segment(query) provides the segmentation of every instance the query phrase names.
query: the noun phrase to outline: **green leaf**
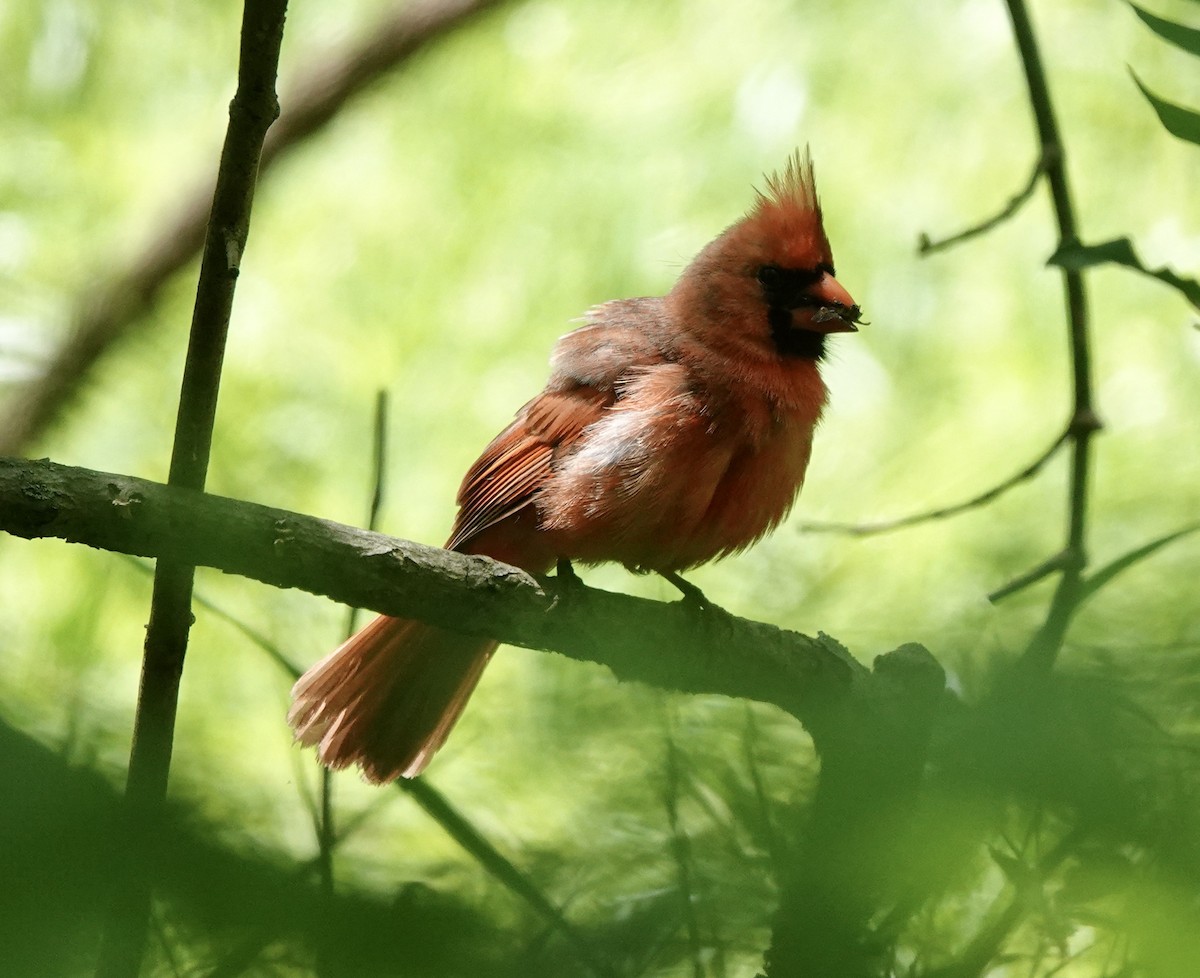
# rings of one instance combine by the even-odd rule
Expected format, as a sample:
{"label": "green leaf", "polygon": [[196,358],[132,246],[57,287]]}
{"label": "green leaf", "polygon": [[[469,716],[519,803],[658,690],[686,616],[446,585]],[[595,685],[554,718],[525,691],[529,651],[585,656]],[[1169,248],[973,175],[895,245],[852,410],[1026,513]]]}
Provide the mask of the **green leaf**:
{"label": "green leaf", "polygon": [[1109,263],[1119,264],[1156,279],[1179,291],[1195,308],[1200,309],[1200,282],[1179,275],[1167,268],[1149,269],[1139,259],[1128,236],[1094,245],[1085,245],[1078,242],[1063,244],[1048,260],[1048,264],[1075,271],[1098,265]]}
{"label": "green leaf", "polygon": [[1200,522],[1158,538],[1131,551],[1113,561],[1094,573],[1083,583],[1078,602],[1082,603],[1124,571],[1153,554],[1165,546],[1183,537],[1200,530]]}
{"label": "green leaf", "polygon": [[1154,109],[1164,127],[1175,136],[1191,143],[1200,145],[1200,113],[1164,100],[1155,95],[1144,86],[1135,74],[1131,72],[1137,85]]}
{"label": "green leaf", "polygon": [[1161,18],[1144,10],[1131,2],[1130,5],[1139,18],[1155,33],[1161,38],[1171,44],[1193,55],[1200,57],[1200,29],[1196,29]]}

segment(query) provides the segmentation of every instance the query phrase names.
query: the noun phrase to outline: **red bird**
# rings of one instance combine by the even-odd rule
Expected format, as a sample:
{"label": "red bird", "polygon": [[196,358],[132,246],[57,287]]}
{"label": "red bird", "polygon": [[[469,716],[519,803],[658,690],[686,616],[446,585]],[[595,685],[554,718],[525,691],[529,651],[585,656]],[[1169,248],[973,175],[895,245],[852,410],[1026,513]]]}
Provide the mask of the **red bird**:
{"label": "red bird", "polygon": [[[561,559],[592,562],[617,561],[636,571],[657,571],[678,582],[677,572],[741,550],[775,527],[786,516],[801,486],[827,391],[818,371],[828,333],[856,330],[860,309],[837,280],[814,183],[811,158],[796,153],[758,196],[753,210],[700,251],[666,296],[610,301],[589,311],[585,325],[561,338],[552,352],[550,380],[471,466],[458,493],[459,513],[446,549],[489,556],[538,575]],[[301,744],[318,746],[321,762],[335,769],[358,763],[368,780],[379,783],[419,774],[447,738],[498,643],[382,615],[313,667],[295,685],[289,719]]]}

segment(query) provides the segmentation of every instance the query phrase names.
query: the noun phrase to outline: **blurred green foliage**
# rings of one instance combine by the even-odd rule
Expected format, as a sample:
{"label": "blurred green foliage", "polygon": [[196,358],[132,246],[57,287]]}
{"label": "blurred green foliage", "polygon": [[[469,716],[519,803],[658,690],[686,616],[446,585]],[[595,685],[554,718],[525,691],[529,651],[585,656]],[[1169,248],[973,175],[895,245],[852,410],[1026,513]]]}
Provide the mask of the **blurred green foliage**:
{"label": "blurred green foliage", "polygon": [[[1059,433],[1069,412],[1069,375],[1053,224],[1042,195],[993,233],[926,260],[915,256],[919,233],[940,237],[989,214],[1019,189],[1038,153],[1002,4],[993,0],[936,4],[530,0],[510,4],[434,47],[347,110],[263,182],[236,300],[210,475],[210,490],[355,523],[366,518],[374,394],[386,386],[393,406],[383,530],[437,543],[451,523],[456,482],[480,448],[543,381],[550,344],[588,306],[611,297],[662,293],[688,257],[751,204],[753,187],[799,143],[811,145],[840,276],[872,325],[838,342],[825,372],[832,394],[797,519],[874,520],[959,501],[1018,471]],[[901,852],[912,893],[896,902],[897,968],[936,969],[991,925],[993,901],[1018,893],[1023,913],[990,973],[999,976],[1197,973],[1196,678],[1200,673],[1200,539],[1187,537],[1127,571],[1087,606],[1068,637],[1060,683],[1031,695],[995,678],[1041,620],[1049,581],[993,608],[983,597],[1061,546],[1066,480],[1063,458],[986,509],[863,540],[783,529],[751,552],[693,575],[711,598],[736,613],[838,638],[865,659],[909,640],[928,645],[970,708],[937,751],[914,842]],[[806,737],[786,716],[719,698],[681,698],[618,685],[598,668],[521,650],[503,651],[429,778],[559,906],[619,974],[750,974],[767,942],[778,855],[794,845],[815,769]],[[234,74],[239,4],[49,0],[0,8],[0,383],[26,384],[61,337],[69,309],[173,216],[175,203],[214,168]],[[93,814],[41,832],[75,788],[62,764],[98,773],[97,798],[121,783],[150,579],[120,559],[62,545],[0,540],[0,718],[55,754],[6,766],[4,852],[24,858],[8,876],[36,909],[91,899],[57,856],[92,850]],[[186,865],[216,867],[216,892],[238,890],[221,868],[239,852],[265,891],[243,904],[250,931],[232,929],[188,896],[185,871],[165,889],[152,973],[202,974],[265,934],[245,973],[303,974],[314,959],[315,931],[264,915],[316,851],[309,809],[316,767],[293,749],[283,720],[290,679],[233,627],[199,609],[181,703],[172,793],[204,846],[230,847]],[[1180,70],[1122,5],[1060,0],[1034,9],[1062,122],[1083,234],[1089,242],[1130,235],[1147,265],[1194,274],[1200,260],[1196,149],[1167,136],[1125,72],[1196,105],[1200,73]],[[1109,265],[1090,272],[1100,415],[1089,544],[1097,565],[1195,520],[1200,512],[1200,339],[1195,310],[1162,284]],[[338,776],[339,820],[356,825],[336,850],[338,885],[384,930],[387,902],[425,899],[425,940],[396,937],[396,973],[580,974],[573,952],[405,797]],[[104,359],[72,409],[30,453],[158,479],[165,475],[195,272],[175,280],[151,316]],[[201,571],[197,589],[304,664],[338,641],[345,613],[318,599]],[[373,19],[381,3],[292,4],[281,89]],[[1,937],[24,947],[30,975],[89,972],[87,915],[55,925],[65,957],[35,953],[54,933],[14,923]],[[673,599],[668,585],[601,568],[588,582]],[[357,972],[383,974],[376,947],[334,927],[343,947],[366,947]],[[420,957],[446,931],[462,946],[460,961]],[[688,838],[690,892],[681,894],[679,836]],[[676,777],[666,778],[668,741],[678,750]]]}

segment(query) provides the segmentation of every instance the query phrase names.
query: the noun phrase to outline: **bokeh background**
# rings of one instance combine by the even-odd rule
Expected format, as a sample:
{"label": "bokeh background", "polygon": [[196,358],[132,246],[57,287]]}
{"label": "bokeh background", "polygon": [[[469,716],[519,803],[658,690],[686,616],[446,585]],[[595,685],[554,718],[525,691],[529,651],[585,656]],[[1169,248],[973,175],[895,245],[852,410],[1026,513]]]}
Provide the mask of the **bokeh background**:
{"label": "bokeh background", "polygon": [[[528,0],[501,4],[388,75],[275,167],[261,184],[234,310],[209,481],[210,491],[362,525],[371,492],[373,406],[379,389],[390,394],[384,531],[437,544],[452,523],[457,482],[478,451],[545,380],[549,347],[587,307],[611,297],[662,293],[697,249],[751,206],[754,188],[797,146],[810,145],[839,274],[871,325],[835,342],[825,371],[832,399],[794,519],[754,550],[691,575],[713,601],[740,615],[835,637],[865,661],[906,641],[927,644],[968,702],[1042,621],[1050,581],[994,606],[985,595],[1061,548],[1065,528],[1066,456],[987,507],[902,531],[859,538],[804,530],[802,523],[888,519],[967,499],[1023,468],[1063,429],[1071,403],[1060,273],[1045,266],[1057,235],[1044,191],[997,230],[939,255],[917,256],[919,235],[945,236],[993,213],[1023,186],[1038,154],[1023,80],[1000,0],[931,3]],[[602,669],[550,655],[503,649],[428,779],[629,974],[750,974],[767,940],[774,835],[788,836],[814,773],[807,736],[782,713],[721,698],[684,697],[618,684]],[[240,4],[50,0],[0,6],[0,397],[35,383],[73,310],[173,220],[178,204],[214,171],[235,71]],[[1123,3],[1047,0],[1033,10],[1057,104],[1084,241],[1131,235],[1147,265],[1200,269],[1200,151],[1164,132],[1128,71],[1171,100],[1200,105],[1200,64],[1154,39]],[[67,765],[119,787],[128,750],[151,577],[129,560],[60,543],[0,541],[0,719]],[[1089,550],[1100,564],[1200,516],[1200,340],[1196,310],[1160,282],[1109,266],[1089,273],[1098,404],[1106,428],[1096,441]],[[171,794],[205,838],[281,866],[313,858],[316,763],[290,745],[287,673],[224,618],[198,608],[181,701]],[[402,792],[369,788],[352,773],[336,777],[338,881],[363,899],[454,898],[472,915],[455,940],[490,934],[492,951],[458,973],[580,973],[572,952]],[[1115,682],[1181,751],[1196,731],[1200,625],[1200,536],[1184,539],[1130,570],[1085,609],[1068,635],[1063,670]],[[75,400],[26,453],[104,470],[165,479],[195,278],[192,264],[85,379]],[[323,600],[201,570],[196,590],[304,667],[341,640],[347,612]],[[291,4],[280,95],[369,28],[385,3]],[[1006,879],[981,849],[959,866],[959,895],[910,947],[908,964],[967,939]],[[1074,919],[1063,934],[1028,933],[1010,974],[1116,974],[1123,931],[1102,954],[1079,953],[1104,928]],[[151,965],[156,973],[212,974],[234,938],[199,914],[164,914]],[[242,971],[308,974],[315,954],[303,937],[277,938]],[[92,932],[61,922],[47,973],[87,973]],[[677,906],[680,837],[687,838],[704,951],[697,955]],[[585,572],[589,584],[674,600],[670,586],[607,567]],[[20,780],[10,786],[14,853],[28,828]],[[1184,21],[1195,6],[1175,0],[1156,9]],[[1195,880],[1163,897],[1186,908]]]}

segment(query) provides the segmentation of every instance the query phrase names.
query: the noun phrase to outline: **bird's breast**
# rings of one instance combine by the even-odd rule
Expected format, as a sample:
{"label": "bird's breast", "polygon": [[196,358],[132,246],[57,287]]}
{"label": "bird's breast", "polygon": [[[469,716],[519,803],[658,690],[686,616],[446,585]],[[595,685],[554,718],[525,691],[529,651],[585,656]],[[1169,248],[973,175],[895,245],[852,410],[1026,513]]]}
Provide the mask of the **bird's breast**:
{"label": "bird's breast", "polygon": [[757,388],[751,383],[715,388],[683,364],[673,363],[645,373],[629,385],[621,399],[582,432],[574,451],[562,458],[537,500],[542,529],[553,537],[560,555],[586,562],[617,561],[639,570],[681,570],[745,548],[778,524],[789,511],[802,484],[811,451],[812,434],[824,402],[824,389]]}

